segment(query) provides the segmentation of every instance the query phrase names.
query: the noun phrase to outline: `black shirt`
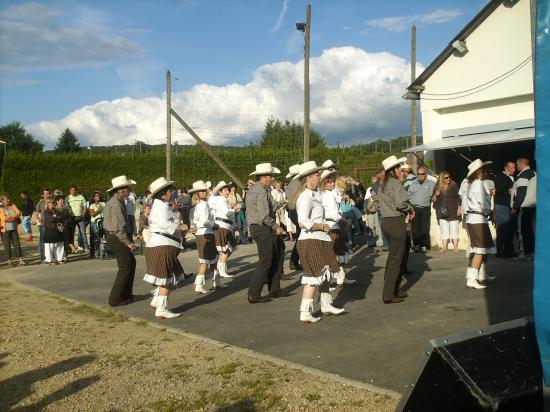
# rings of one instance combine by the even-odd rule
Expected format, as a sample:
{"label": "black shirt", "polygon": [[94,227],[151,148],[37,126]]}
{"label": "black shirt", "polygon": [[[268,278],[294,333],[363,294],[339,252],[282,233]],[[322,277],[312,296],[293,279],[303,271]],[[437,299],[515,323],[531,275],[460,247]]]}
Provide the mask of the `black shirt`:
{"label": "black shirt", "polygon": [[495,185],[495,190],[494,203],[503,206],[510,207],[511,199],[510,190],[513,186],[513,178],[511,178],[503,172],[497,174],[494,181]]}
{"label": "black shirt", "polygon": [[33,213],[35,209],[35,208],[31,199],[30,198],[26,198],[28,199],[23,200],[21,211],[22,216],[31,216]]}

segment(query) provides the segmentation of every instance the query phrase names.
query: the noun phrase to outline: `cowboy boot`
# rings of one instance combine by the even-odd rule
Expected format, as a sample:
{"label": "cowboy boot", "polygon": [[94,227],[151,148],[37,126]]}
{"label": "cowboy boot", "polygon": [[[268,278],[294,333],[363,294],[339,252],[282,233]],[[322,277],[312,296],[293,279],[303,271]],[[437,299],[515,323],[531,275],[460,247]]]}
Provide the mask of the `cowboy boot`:
{"label": "cowboy boot", "polygon": [[333,301],[332,296],[328,293],[321,293],[320,299],[321,301],[321,312],[325,315],[339,315],[345,312],[345,308],[337,308],[332,305]]}
{"label": "cowboy boot", "polygon": [[204,294],[206,294],[210,291],[204,287],[205,283],[205,275],[197,275],[195,279],[195,294],[199,295]]}
{"label": "cowboy boot", "polygon": [[479,270],[471,267],[468,267],[466,274],[466,284],[467,288],[472,289],[483,289],[487,287],[484,285],[479,284],[477,279]]}
{"label": "cowboy boot", "polygon": [[213,279],[212,277],[213,284],[212,288],[215,289],[219,289],[228,288],[226,287],[228,286],[223,284],[220,276],[221,276],[218,270],[214,270],[213,273]]}
{"label": "cowboy boot", "polygon": [[155,317],[163,319],[168,319],[177,317],[181,316],[181,313],[174,313],[168,310],[168,296],[158,296],[157,299],[157,307],[155,313]]}
{"label": "cowboy boot", "polygon": [[314,317],[313,314],[313,299],[302,299],[300,307],[300,322],[304,324],[312,323],[316,323],[322,319],[319,317]]}

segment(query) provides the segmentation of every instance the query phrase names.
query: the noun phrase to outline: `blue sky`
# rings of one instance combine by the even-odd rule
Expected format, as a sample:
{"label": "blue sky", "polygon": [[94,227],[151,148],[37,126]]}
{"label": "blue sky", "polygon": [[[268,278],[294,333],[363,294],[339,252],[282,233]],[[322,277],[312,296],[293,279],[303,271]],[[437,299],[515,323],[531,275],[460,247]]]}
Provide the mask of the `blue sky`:
{"label": "blue sky", "polygon": [[[244,143],[255,138],[267,115],[299,119],[300,93],[298,81],[303,42],[302,34],[295,30],[295,22],[305,20],[305,2],[296,0],[215,1],[184,0],[180,1],[100,1],[86,2],[64,1],[30,2],[2,1],[0,11],[0,124],[18,120],[49,145],[63,127],[72,127],[85,144],[103,144],[108,133],[118,142],[139,138],[153,143],[162,137],[164,74],[168,68],[174,77],[175,106],[213,142]],[[391,1],[313,0],[312,4],[312,58],[318,57],[319,77],[312,86],[312,125],[332,139],[352,140],[403,133],[407,131],[406,103],[398,100],[397,92],[408,82],[405,71],[410,58],[410,25],[417,24],[417,60],[424,68],[486,3],[482,0],[456,1],[447,0]],[[363,123],[361,110],[355,110],[346,97],[344,83],[339,83],[340,76],[347,83],[369,83],[360,94],[349,97],[362,102],[365,113],[380,111],[376,101],[401,115],[375,125]],[[369,89],[377,80],[389,88],[387,77],[379,76],[365,78],[358,74],[363,66],[368,73],[369,66],[376,67],[378,73],[391,72],[391,83],[399,82],[399,87],[391,88],[392,102],[373,95],[380,87]],[[257,81],[258,69],[266,65],[261,80]],[[247,99],[257,99],[255,104],[240,104]],[[269,91],[270,106],[266,106],[266,92],[263,88]],[[243,129],[228,126],[231,122],[240,124]],[[277,77],[276,86],[269,84],[271,77]],[[288,62],[283,68],[273,63]],[[182,134],[182,143],[188,142]]]}

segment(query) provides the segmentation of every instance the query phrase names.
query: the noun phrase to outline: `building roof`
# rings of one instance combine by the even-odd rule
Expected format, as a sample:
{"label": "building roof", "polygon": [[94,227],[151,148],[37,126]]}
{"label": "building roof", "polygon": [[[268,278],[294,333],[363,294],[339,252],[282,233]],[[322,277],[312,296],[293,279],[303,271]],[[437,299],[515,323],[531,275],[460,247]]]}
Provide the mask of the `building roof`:
{"label": "building roof", "polygon": [[448,45],[414,81],[406,89],[410,89],[414,86],[422,86],[428,78],[453,54],[454,49],[452,45],[455,41],[460,40],[465,41],[472,32],[476,30],[493,11],[504,2],[513,4],[520,0],[491,0],[455,37],[454,37]]}

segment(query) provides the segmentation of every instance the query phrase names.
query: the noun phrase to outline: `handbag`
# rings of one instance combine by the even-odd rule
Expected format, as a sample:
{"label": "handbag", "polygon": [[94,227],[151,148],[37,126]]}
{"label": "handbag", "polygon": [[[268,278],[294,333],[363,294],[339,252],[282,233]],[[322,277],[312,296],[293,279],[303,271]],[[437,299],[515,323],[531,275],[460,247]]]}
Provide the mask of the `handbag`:
{"label": "handbag", "polygon": [[63,233],[65,228],[63,223],[58,223],[56,224],[57,228],[57,229],[59,233]]}
{"label": "handbag", "polygon": [[436,215],[437,219],[445,219],[449,217],[449,215],[448,211],[446,207],[438,207],[436,210]]}

